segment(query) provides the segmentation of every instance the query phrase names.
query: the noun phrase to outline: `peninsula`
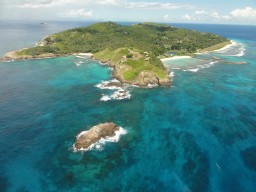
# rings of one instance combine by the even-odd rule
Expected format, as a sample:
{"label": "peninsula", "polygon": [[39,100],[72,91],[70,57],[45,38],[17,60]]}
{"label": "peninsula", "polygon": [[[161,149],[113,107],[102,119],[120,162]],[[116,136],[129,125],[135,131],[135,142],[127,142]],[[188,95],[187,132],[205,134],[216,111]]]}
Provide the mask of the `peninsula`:
{"label": "peninsula", "polygon": [[230,43],[228,39],[211,33],[206,33],[173,27],[165,24],[149,23],[142,23],[126,26],[111,22],[104,22],[95,24],[85,27],[75,28],[47,36],[34,47],[15,51],[6,54],[1,60],[15,60],[24,59],[43,58],[70,55],[80,53],[92,53],[94,59],[99,60],[110,65],[113,69],[113,76],[123,83],[133,84],[141,87],[145,87],[149,85],[167,86],[171,84],[168,71],[164,66],[160,59],[176,55],[190,55],[196,52],[208,51],[214,49],[219,49]]}

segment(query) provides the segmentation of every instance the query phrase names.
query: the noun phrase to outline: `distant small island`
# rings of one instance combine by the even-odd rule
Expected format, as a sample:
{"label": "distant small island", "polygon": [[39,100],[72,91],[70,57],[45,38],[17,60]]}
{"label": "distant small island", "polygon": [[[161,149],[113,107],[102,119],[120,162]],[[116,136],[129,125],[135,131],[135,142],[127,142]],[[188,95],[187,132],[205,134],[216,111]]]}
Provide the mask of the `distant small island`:
{"label": "distant small island", "polygon": [[91,148],[95,147],[94,145],[98,143],[102,139],[106,141],[116,142],[118,141],[120,136],[126,134],[126,131],[122,128],[118,126],[112,122],[108,122],[104,123],[101,123],[92,127],[88,130],[86,131],[82,131],[82,132],[78,134],[77,139],[74,145],[74,149],[75,151],[84,150],[88,150]]}
{"label": "distant small island", "polygon": [[213,51],[221,48],[230,43],[229,39],[210,33],[206,33],[173,27],[165,24],[149,23],[141,23],[129,26],[125,26],[110,22],[104,22],[95,24],[85,27],[75,28],[47,36],[34,47],[11,52],[6,54],[1,60],[14,60],[40,58],[44,58],[70,55],[80,53],[92,53],[94,59],[99,60],[110,65],[113,69],[113,76],[123,83],[128,83],[142,87],[146,87],[150,85],[167,86],[171,84],[168,71],[164,66],[160,59],[170,57],[176,55],[191,55],[197,52]]}

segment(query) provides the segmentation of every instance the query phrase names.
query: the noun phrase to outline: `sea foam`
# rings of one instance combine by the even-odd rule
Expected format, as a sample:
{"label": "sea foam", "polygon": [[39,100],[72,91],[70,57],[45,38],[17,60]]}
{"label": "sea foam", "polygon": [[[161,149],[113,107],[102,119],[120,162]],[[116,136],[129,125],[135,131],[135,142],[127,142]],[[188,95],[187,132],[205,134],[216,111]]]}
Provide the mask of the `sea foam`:
{"label": "sea foam", "polygon": [[[236,41],[231,41],[231,44],[227,45],[224,47],[220,49],[214,51],[216,52],[224,55],[225,56],[230,56],[241,57],[245,55],[245,51],[246,51],[245,47],[242,43],[234,42]],[[234,53],[229,53],[231,52],[236,52]]]}
{"label": "sea foam", "polygon": [[200,69],[199,68],[196,68],[192,69],[188,69],[182,71],[187,71],[196,72]]}
{"label": "sea foam", "polygon": [[119,81],[115,79],[107,81],[103,81],[95,86],[98,88],[103,89],[116,90],[110,95],[103,94],[101,98],[99,99],[102,101],[108,101],[113,99],[114,100],[130,99],[131,97],[131,96],[130,92],[126,89],[130,87],[128,86],[123,86],[120,81]]}

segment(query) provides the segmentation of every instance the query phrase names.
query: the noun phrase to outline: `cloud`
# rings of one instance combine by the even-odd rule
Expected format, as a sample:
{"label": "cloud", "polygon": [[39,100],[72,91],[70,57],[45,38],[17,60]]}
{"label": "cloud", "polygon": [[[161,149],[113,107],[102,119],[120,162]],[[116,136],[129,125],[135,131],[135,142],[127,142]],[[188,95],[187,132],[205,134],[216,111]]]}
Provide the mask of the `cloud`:
{"label": "cloud", "polygon": [[186,20],[192,20],[193,19],[192,16],[191,16],[188,14],[187,14],[183,16],[183,19]]}
{"label": "cloud", "polygon": [[250,7],[246,7],[242,9],[236,9],[232,11],[231,10],[231,14],[230,12],[231,16],[238,18],[245,18],[252,19],[256,19],[256,9],[254,9]]}
{"label": "cloud", "polygon": [[218,12],[214,11],[210,13],[209,16],[213,18],[218,19],[222,18],[222,16],[220,16]]}
{"label": "cloud", "polygon": [[185,5],[181,4],[163,3],[157,2],[126,2],[126,7],[129,8],[150,9],[173,9],[186,8],[190,8],[193,6],[185,4],[183,4]]}
{"label": "cloud", "polygon": [[59,6],[67,4],[72,3],[77,0],[42,0],[38,1],[30,1],[32,2],[28,1],[27,3],[16,5],[16,7],[23,8],[45,8],[50,7]]}
{"label": "cloud", "polygon": [[118,0],[100,0],[96,2],[97,4],[108,5],[119,5],[121,2]]}
{"label": "cloud", "polygon": [[168,21],[166,20],[170,20],[170,18],[168,14],[163,16],[163,20]]}
{"label": "cloud", "polygon": [[198,10],[200,11],[195,11],[195,13],[193,14],[197,15],[201,15],[208,14],[208,12],[204,10]]}
{"label": "cloud", "polygon": [[21,8],[41,8],[58,6],[62,6],[68,4],[74,4],[74,5],[79,3],[85,5],[85,4],[90,5],[99,5],[118,6],[123,8],[138,9],[168,9],[191,8],[192,6],[188,4],[179,4],[167,3],[155,2],[139,1],[119,0],[70,0],[28,0],[22,3],[11,5],[13,6]]}
{"label": "cloud", "polygon": [[79,9],[75,10],[76,9],[70,9],[72,10],[68,10],[58,15],[61,17],[70,18],[87,18],[91,17],[89,18],[93,17],[93,10],[91,10],[87,11],[83,9]]}
{"label": "cloud", "polygon": [[223,15],[216,11],[211,11],[201,10],[195,11],[190,18],[188,17],[183,17],[184,19],[191,20],[193,17],[195,20],[206,21],[211,21],[209,20],[216,21],[224,21],[222,20],[229,21],[238,21],[242,19],[252,20],[256,20],[256,9],[254,9],[251,7],[244,7],[246,8],[236,9],[235,9],[231,11],[227,14]]}

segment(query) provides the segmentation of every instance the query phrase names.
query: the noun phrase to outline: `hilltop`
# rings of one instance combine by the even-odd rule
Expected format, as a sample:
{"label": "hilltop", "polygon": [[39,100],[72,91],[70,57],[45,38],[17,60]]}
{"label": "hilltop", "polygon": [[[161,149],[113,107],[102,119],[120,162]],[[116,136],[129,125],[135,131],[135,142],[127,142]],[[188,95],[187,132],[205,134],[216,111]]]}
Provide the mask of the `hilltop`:
{"label": "hilltop", "polygon": [[173,27],[168,25],[155,23],[141,23],[129,26],[125,26],[110,22],[98,23],[85,27],[81,27],[68,30],[48,36],[38,43],[36,47],[29,48],[20,50],[6,54],[3,59],[20,59],[41,58],[57,56],[70,55],[76,53],[93,53],[94,58],[110,64],[113,69],[113,75],[121,81],[141,86],[146,86],[150,84],[165,85],[169,85],[170,82],[167,71],[160,59],[174,54],[177,55],[192,54],[196,52],[205,51],[214,48],[220,48],[229,43],[228,39],[211,33],[206,33]]}

